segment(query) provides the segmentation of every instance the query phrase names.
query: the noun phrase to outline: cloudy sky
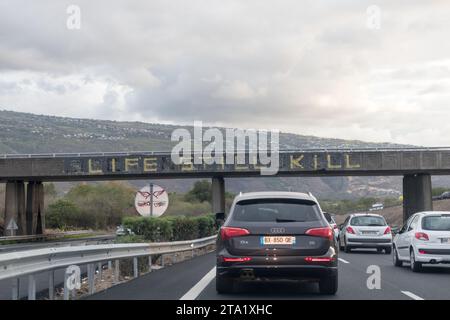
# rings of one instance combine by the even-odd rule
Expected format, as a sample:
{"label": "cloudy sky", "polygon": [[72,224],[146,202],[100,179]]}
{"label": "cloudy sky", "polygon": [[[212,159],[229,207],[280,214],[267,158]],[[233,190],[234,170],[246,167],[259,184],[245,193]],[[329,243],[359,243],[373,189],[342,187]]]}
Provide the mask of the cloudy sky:
{"label": "cloudy sky", "polygon": [[[283,131],[320,136],[438,146],[450,146],[450,1],[426,0],[385,1],[341,0],[337,1],[259,0],[202,0],[90,1],[72,0],[36,1],[0,0],[0,109],[75,117],[154,122],[192,124],[195,119],[207,124],[251,128],[276,128]],[[66,10],[73,3],[81,9],[80,29],[68,29],[74,15]]]}

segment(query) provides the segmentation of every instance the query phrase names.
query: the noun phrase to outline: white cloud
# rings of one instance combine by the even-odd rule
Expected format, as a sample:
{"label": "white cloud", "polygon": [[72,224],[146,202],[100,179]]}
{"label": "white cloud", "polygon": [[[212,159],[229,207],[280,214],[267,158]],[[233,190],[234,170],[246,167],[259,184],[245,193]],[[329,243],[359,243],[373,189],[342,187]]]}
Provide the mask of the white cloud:
{"label": "white cloud", "polygon": [[366,9],[372,2],[355,0],[339,1],[245,1],[158,0],[125,2],[117,1],[77,1],[82,15],[81,29],[71,31],[66,28],[66,9],[70,1],[3,1],[0,7],[0,107],[13,110],[71,116],[124,120],[157,121],[175,123],[190,123],[194,120],[203,120],[205,124],[265,128],[274,127],[285,131],[322,136],[427,145],[450,145],[448,134],[450,71],[448,32],[450,25],[447,14],[450,4],[446,1],[378,1],[382,16],[380,30],[371,30],[366,27]]}

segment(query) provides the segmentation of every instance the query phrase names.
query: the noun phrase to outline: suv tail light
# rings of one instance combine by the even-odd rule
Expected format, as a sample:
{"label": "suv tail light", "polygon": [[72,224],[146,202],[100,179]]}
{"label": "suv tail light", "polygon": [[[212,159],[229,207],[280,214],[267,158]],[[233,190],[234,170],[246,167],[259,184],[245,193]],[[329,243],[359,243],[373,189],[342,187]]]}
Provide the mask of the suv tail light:
{"label": "suv tail light", "polygon": [[384,233],[385,235],[391,233],[391,228],[388,226],[385,231]]}
{"label": "suv tail light", "polygon": [[220,231],[221,236],[222,240],[226,240],[236,237],[243,236],[251,234],[250,233],[247,229],[230,227],[222,227]]}
{"label": "suv tail light", "polygon": [[349,226],[349,227],[346,228],[346,230],[348,233],[355,234],[355,232],[353,228]]}
{"label": "suv tail light", "polygon": [[322,228],[316,228],[310,229],[306,231],[306,235],[315,236],[326,238],[331,241],[333,240],[333,230],[329,227],[324,227]]}
{"label": "suv tail light", "polygon": [[426,241],[430,240],[429,239],[429,237],[426,233],[420,232],[416,232],[415,234],[415,238],[419,240]]}

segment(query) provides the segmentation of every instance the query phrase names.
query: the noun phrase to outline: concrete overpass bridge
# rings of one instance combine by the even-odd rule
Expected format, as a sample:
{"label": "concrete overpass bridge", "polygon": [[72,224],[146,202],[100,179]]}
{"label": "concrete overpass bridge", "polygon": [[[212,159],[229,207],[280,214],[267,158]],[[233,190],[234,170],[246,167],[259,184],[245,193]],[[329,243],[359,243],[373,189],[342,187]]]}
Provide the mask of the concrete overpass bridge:
{"label": "concrete overpass bridge", "polygon": [[[4,221],[6,226],[13,218],[18,226],[18,234],[41,234],[45,224],[43,182],[58,181],[86,181],[176,178],[212,178],[213,212],[223,212],[225,207],[224,194],[224,178],[251,177],[261,176],[259,158],[254,164],[251,158],[253,153],[245,153],[245,163],[226,164],[225,161],[209,165],[201,161],[197,165],[193,159],[202,157],[198,154],[193,154],[181,164],[176,164],[172,161],[170,152],[125,152],[119,153],[40,154],[30,155],[0,155],[0,182],[6,183],[6,192]],[[428,148],[389,149],[332,149],[284,150],[279,152],[279,169],[276,176],[403,176],[404,212],[404,220],[417,211],[432,210],[432,194],[431,175],[450,175],[450,148]],[[225,159],[227,155],[223,154],[221,159]]]}

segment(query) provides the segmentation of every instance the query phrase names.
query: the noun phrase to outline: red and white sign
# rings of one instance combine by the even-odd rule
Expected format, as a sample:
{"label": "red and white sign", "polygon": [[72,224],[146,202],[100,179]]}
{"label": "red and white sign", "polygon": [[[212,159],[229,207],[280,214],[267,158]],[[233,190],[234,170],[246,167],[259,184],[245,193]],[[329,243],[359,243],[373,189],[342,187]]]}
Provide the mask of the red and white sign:
{"label": "red and white sign", "polygon": [[137,192],[135,199],[135,207],[139,214],[143,216],[151,216],[156,217],[160,216],[165,212],[167,208],[169,203],[168,194],[165,189],[158,185],[152,184],[151,186],[147,185]]}

